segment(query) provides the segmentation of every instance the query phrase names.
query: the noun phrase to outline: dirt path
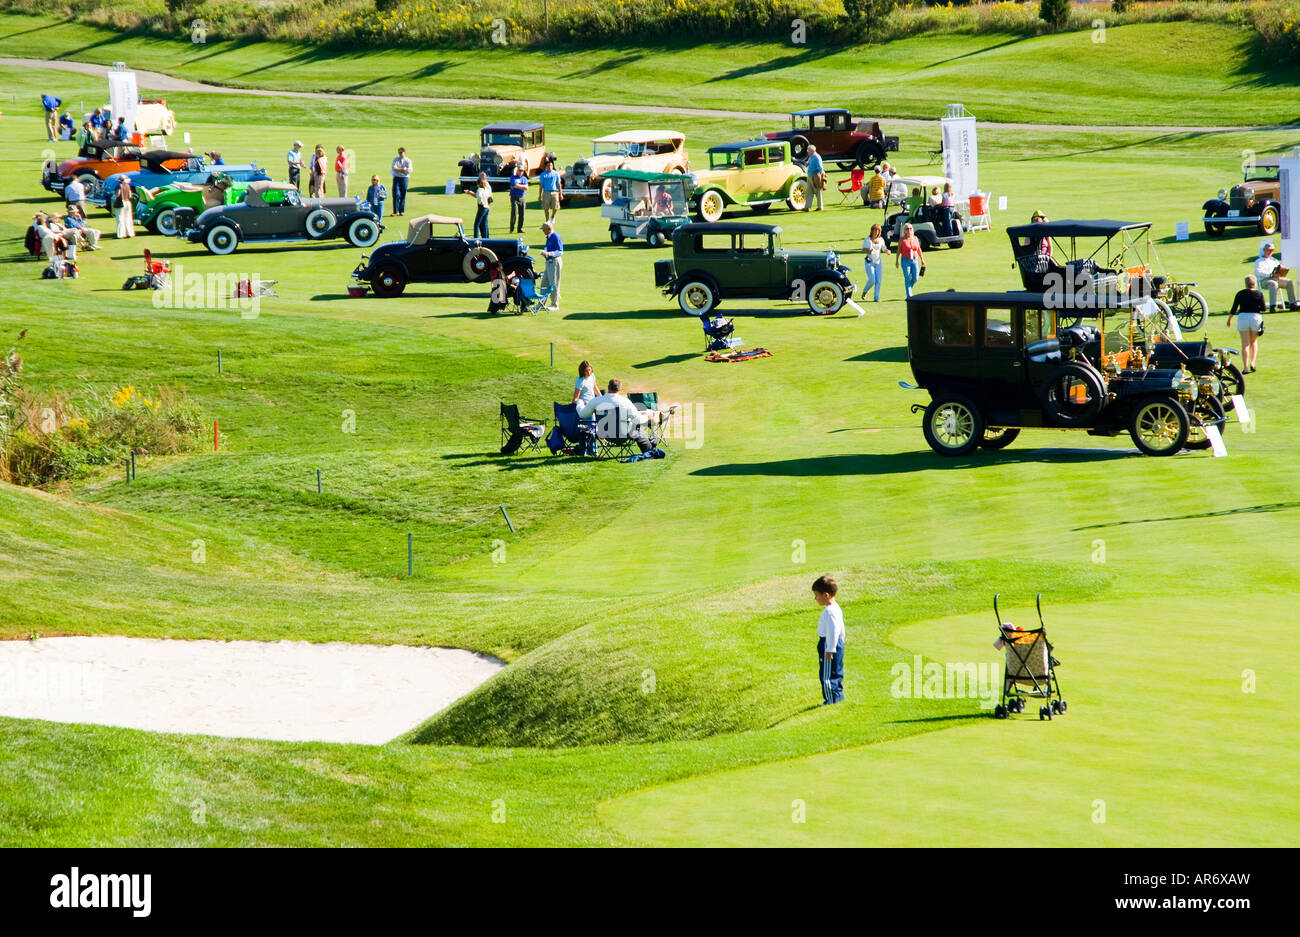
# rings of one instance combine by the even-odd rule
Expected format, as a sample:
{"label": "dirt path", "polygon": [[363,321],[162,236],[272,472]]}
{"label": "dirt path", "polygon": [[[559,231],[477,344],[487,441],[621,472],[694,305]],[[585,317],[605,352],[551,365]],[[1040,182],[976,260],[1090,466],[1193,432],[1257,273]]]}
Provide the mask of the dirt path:
{"label": "dirt path", "polygon": [[[599,112],[692,116],[772,122],[789,120],[789,113],[772,113],[630,104],[416,96],[403,96],[326,92],[309,92],[229,87],[198,82],[156,72],[136,70],[137,83],[141,89],[169,92],[197,92],[293,98],[316,98],[326,96],[344,100],[374,102],[493,106],[505,108],[534,108]],[[981,121],[982,126],[989,129],[1098,134],[1105,133],[1142,132],[1153,134],[1196,133],[1219,133],[1300,130],[1299,125],[1169,126],[1080,125]],[[102,77],[108,73],[109,66],[89,63],[0,57],[0,66],[55,69]],[[932,127],[937,120],[889,118],[890,126]]]}

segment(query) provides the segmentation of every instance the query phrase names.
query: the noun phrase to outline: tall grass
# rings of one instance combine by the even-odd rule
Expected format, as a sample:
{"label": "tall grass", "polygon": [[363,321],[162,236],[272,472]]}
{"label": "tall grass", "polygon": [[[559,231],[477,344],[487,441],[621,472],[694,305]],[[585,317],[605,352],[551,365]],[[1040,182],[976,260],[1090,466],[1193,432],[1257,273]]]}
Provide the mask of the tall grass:
{"label": "tall grass", "polygon": [[[420,0],[203,0],[193,3],[169,0],[0,0],[0,9],[54,15],[128,31],[173,36],[201,30],[204,40],[255,38],[354,48],[381,46],[532,46],[548,43],[587,46],[604,44],[679,45],[684,42],[735,39],[791,42],[799,20],[811,44],[883,41],[930,33],[984,33],[1038,35],[1052,30],[1040,17],[1038,1],[982,3],[897,3],[888,15],[863,18],[846,14],[843,0],[547,0]],[[1300,61],[1300,0],[1161,0],[1128,3],[1121,12],[1104,3],[1073,4],[1063,30],[1075,31],[1145,22],[1194,21],[1225,23],[1253,30],[1268,51]]]}

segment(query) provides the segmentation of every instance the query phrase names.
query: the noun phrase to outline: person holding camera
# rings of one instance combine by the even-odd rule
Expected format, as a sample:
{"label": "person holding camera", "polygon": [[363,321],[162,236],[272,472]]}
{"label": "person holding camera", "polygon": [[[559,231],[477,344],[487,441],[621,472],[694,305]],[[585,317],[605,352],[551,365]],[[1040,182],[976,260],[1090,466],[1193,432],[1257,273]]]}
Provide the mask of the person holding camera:
{"label": "person holding camera", "polygon": [[486,173],[480,172],[475,193],[477,209],[473,225],[473,237],[489,239],[488,219],[492,202],[492,191]]}

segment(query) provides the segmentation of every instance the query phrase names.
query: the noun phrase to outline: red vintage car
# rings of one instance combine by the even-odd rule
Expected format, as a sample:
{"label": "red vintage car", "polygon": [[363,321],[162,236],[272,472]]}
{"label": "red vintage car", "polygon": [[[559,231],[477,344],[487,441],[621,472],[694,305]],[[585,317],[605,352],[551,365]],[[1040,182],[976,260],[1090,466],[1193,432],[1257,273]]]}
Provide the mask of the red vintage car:
{"label": "red vintage car", "polygon": [[192,153],[160,150],[142,151],[139,146],[122,143],[93,143],[88,146],[91,156],[71,158],[55,165],[53,159],[46,162],[42,175],[42,184],[47,190],[61,194],[67,184],[75,178],[81,181],[85,188],[87,201],[97,202],[105,180],[113,175],[147,169],[177,171],[189,168],[194,160],[201,162],[201,158]]}
{"label": "red vintage car", "polygon": [[809,145],[816,147],[824,162],[837,164],[839,168],[847,170],[857,166],[870,170],[884,160],[887,147],[887,142],[878,123],[870,120],[854,119],[850,111],[840,108],[818,108],[791,113],[791,129],[764,134],[768,139],[789,141],[794,160],[801,162],[806,159]]}

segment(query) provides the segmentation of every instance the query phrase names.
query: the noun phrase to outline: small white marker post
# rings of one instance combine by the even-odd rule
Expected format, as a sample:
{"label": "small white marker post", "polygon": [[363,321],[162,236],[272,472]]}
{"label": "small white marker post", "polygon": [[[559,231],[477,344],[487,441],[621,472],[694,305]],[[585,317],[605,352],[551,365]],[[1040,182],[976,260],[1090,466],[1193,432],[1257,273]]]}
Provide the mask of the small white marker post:
{"label": "small white marker post", "polygon": [[445,195],[452,195],[456,194],[457,179],[447,179],[445,187]]}
{"label": "small white marker post", "polygon": [[1204,427],[1205,433],[1210,442],[1214,457],[1225,457],[1228,453],[1217,425],[1210,424]]}
{"label": "small white marker post", "polygon": [[1175,226],[1175,241],[1187,241],[1190,239],[1189,224],[1185,222],[1177,222]]}
{"label": "small white marker post", "polygon": [[1004,195],[1005,196],[999,196],[998,201],[998,211],[1006,211],[1008,206],[1008,197]]}
{"label": "small white marker post", "polygon": [[1244,425],[1251,422],[1251,416],[1243,395],[1239,394],[1235,394],[1231,396],[1234,412],[1237,416],[1238,422]]}
{"label": "small white marker post", "polygon": [[187,146],[191,144],[191,136],[190,132],[186,131],[183,136],[184,142]]}

